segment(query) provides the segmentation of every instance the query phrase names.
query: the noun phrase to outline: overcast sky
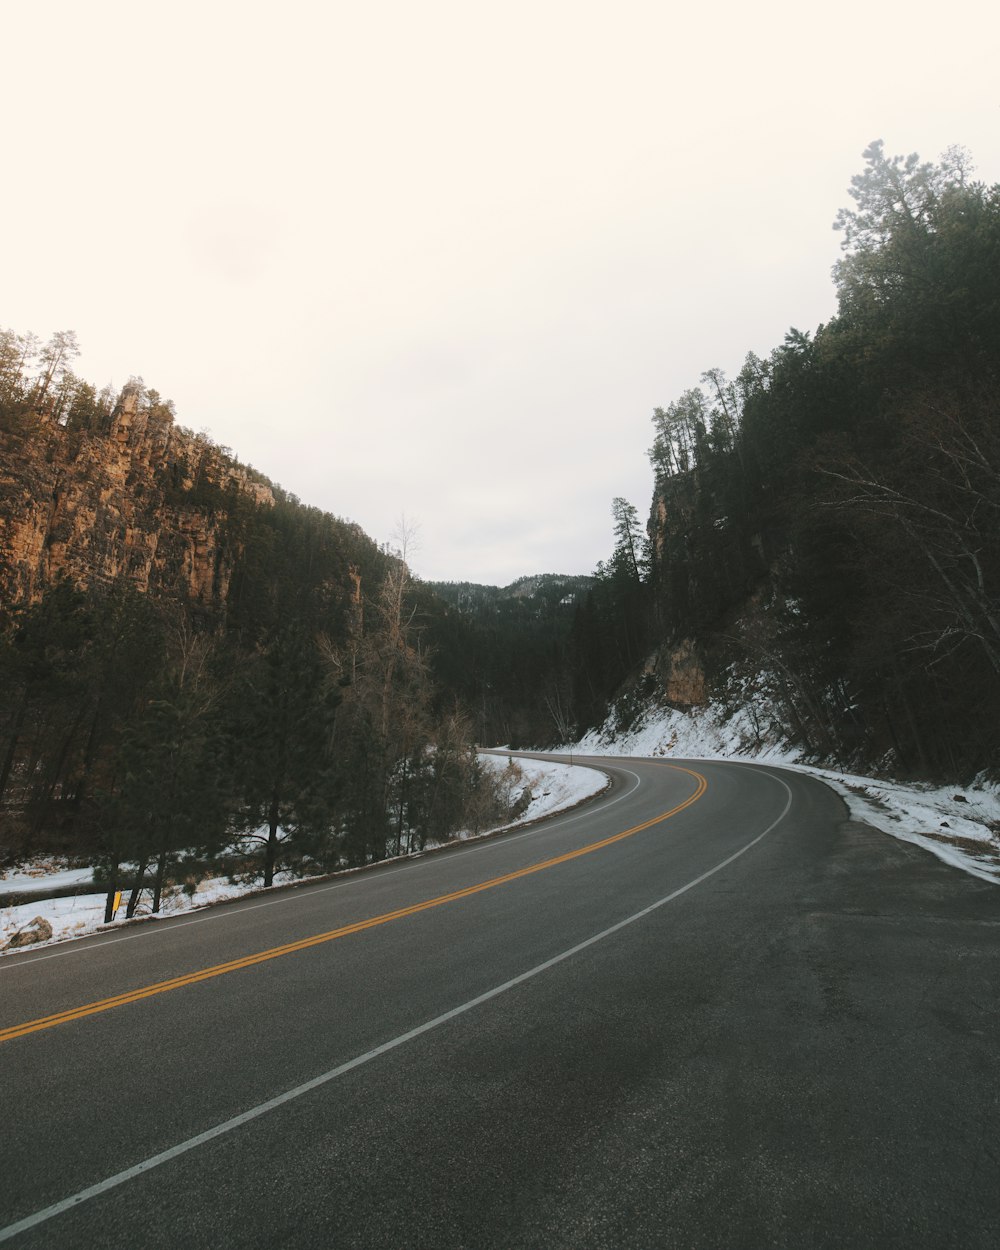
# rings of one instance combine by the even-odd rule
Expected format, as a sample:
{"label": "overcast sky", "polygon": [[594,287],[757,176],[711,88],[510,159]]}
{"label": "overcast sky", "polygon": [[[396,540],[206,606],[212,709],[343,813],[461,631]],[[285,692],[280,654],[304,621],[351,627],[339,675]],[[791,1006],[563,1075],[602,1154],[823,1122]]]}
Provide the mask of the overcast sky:
{"label": "overcast sky", "polygon": [[640,1],[349,0],[181,0],[154,6],[138,0],[4,4],[4,68],[0,83],[6,142],[0,323],[21,332],[75,329],[84,350],[77,372],[99,386],[136,374],[175,402],[180,422],[209,434],[306,502],[358,522],[377,542],[389,541],[401,515],[421,528],[411,563],[420,577],[504,584],[527,572],[588,572],[611,551],[611,498],[625,494],[646,516],[651,498],[650,417],[715,365],[735,373],[749,350],[768,353],[791,325],[810,330],[836,310],[830,272],[840,248],[831,224],[869,140],[934,160],[952,142],[968,146],[984,181],[1000,180],[999,16],[989,0],[850,0],[813,8],[798,0],[678,5]]}

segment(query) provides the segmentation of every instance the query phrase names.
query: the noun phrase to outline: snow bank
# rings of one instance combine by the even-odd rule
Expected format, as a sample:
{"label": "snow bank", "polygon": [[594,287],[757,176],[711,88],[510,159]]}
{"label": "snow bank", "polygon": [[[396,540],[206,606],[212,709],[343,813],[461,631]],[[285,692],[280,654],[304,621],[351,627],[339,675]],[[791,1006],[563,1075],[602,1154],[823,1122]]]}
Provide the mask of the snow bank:
{"label": "snow bank", "polygon": [[1000,796],[995,786],[944,787],[887,781],[798,765],[799,769],[821,778],[841,794],[847,802],[853,819],[864,822],[902,840],[919,845],[947,863],[988,881],[1000,884]]}
{"label": "snow bank", "polygon": [[[514,824],[532,823],[541,818],[572,807],[603,790],[607,784],[607,778],[595,769],[556,762],[527,759],[514,754],[515,764],[522,777],[521,786],[526,786],[532,796],[529,805]],[[507,756],[483,755],[481,760],[495,772],[500,773],[507,769],[508,760]],[[468,838],[469,833],[457,835]],[[506,828],[511,826],[505,825],[497,828]]]}

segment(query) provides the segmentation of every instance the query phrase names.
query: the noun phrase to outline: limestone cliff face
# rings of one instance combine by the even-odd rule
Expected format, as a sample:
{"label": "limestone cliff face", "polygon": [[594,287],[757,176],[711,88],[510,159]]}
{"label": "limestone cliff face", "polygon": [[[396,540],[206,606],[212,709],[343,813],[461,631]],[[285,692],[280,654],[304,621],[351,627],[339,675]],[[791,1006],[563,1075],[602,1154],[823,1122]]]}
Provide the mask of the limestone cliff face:
{"label": "limestone cliff face", "polygon": [[706,677],[702,660],[693,639],[685,638],[672,645],[662,647],[651,657],[646,666],[646,673],[657,681],[662,699],[670,705],[681,708],[688,708],[704,705],[708,700]]}
{"label": "limestone cliff face", "polygon": [[265,507],[274,503],[270,487],[207,441],[175,426],[169,415],[140,410],[134,396],[126,394],[103,430],[69,430],[42,415],[26,438],[0,434],[0,593],[6,605],[35,603],[49,585],[64,576],[80,587],[126,577],[140,590],[184,597],[209,607],[225,601],[236,551],[228,522],[229,508],[236,499]]}

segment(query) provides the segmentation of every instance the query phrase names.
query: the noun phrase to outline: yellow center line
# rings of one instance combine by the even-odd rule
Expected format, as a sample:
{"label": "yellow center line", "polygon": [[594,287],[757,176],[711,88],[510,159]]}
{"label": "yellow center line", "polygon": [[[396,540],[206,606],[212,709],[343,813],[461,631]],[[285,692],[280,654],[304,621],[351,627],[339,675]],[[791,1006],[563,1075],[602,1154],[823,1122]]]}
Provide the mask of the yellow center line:
{"label": "yellow center line", "polygon": [[641,832],[676,815],[700,799],[707,788],[707,780],[699,773],[673,765],[666,765],[676,771],[687,773],[698,781],[695,793],[669,810],[619,833],[558,856],[450,893],[303,939],[132,990],[0,1030],[0,1043],[188,986],[332,941],[492,889],[593,853]]}

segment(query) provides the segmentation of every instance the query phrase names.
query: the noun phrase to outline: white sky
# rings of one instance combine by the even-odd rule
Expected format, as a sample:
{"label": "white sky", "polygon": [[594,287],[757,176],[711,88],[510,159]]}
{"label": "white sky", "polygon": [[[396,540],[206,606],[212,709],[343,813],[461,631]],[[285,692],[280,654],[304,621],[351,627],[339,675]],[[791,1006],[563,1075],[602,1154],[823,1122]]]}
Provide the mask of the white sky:
{"label": "white sky", "polygon": [[970,147],[981,179],[1000,179],[999,9],[987,0],[850,0],[814,8],[799,0],[679,5],[632,0],[512,0],[491,4],[445,0],[178,1],[153,7],[138,0],[3,0],[4,63],[0,91],[7,141],[0,215],[7,241],[0,287],[0,323],[21,332],[76,329],[84,351],[77,372],[99,386],[137,374],[176,403],[180,422],[208,433],[306,502],[357,521],[378,541],[388,541],[402,514],[421,526],[412,564],[419,576],[504,584],[527,572],[587,572],[611,551],[611,498],[627,495],[645,517],[651,496],[650,417],[715,365],[735,373],[749,349],[766,354],[792,325],[812,330],[836,308],[829,272],[840,251],[831,223],[870,139],[933,160],[952,142]]}

